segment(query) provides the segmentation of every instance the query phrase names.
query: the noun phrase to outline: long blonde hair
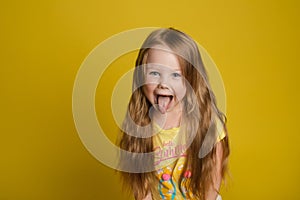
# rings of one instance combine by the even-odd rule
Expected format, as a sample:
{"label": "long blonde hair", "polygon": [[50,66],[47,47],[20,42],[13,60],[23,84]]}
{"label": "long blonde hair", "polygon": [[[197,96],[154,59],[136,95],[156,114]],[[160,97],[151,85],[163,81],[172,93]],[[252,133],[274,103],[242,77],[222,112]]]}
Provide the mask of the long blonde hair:
{"label": "long blonde hair", "polygon": [[[187,150],[187,161],[184,168],[190,168],[192,174],[189,189],[197,199],[204,199],[206,192],[213,183],[212,172],[215,164],[216,150],[215,146],[203,157],[199,157],[199,152],[205,138],[208,134],[209,128],[214,125],[211,120],[213,116],[217,116],[223,124],[226,136],[221,142],[223,152],[222,161],[222,178],[224,178],[227,167],[227,162],[229,154],[229,147],[228,136],[226,126],[226,116],[217,108],[214,94],[209,85],[207,74],[202,61],[198,47],[191,37],[180,31],[172,28],[166,29],[158,29],[151,33],[144,42],[137,57],[133,80],[133,92],[128,107],[126,116],[124,120],[119,143],[120,148],[126,151],[134,153],[148,153],[153,152],[153,143],[151,135],[151,121],[149,111],[152,105],[147,99],[143,92],[144,77],[143,66],[146,62],[149,48],[159,45],[165,47],[176,53],[182,69],[182,74],[192,89],[196,98],[191,98],[191,92],[187,92],[183,100],[184,102],[183,117],[186,124],[186,131],[195,133],[193,140]],[[154,197],[157,192],[157,179],[155,175],[155,171],[144,172],[120,172],[124,182],[131,190],[137,199],[143,199],[150,191]],[[121,156],[120,161],[120,166],[125,167],[133,163],[136,167],[145,168],[145,166],[154,165],[154,158],[143,159],[135,154],[129,159]],[[143,134],[149,137],[136,137]],[[215,127],[213,130],[215,132],[214,137],[217,135]],[[141,133],[141,127],[147,127],[143,129],[143,133]],[[199,113],[200,117],[196,114]]]}

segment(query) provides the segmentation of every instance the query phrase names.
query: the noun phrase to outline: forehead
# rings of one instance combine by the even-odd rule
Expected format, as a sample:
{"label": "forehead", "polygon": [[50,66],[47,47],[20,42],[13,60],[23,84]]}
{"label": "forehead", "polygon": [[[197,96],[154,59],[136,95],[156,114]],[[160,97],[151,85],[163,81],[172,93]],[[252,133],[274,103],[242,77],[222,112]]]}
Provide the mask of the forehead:
{"label": "forehead", "polygon": [[176,70],[181,70],[180,62],[179,61],[177,55],[170,52],[166,50],[153,48],[148,51],[147,62],[147,64],[156,64],[171,68],[171,69]]}

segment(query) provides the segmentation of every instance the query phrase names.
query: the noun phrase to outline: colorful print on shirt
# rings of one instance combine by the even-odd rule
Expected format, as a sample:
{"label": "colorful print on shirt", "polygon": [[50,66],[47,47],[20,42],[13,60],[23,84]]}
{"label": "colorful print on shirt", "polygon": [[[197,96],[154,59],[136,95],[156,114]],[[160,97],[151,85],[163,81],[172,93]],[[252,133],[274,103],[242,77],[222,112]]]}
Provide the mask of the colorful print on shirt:
{"label": "colorful print on shirt", "polygon": [[[157,177],[159,181],[158,189],[161,199],[172,200],[194,199],[192,193],[187,189],[192,175],[190,170],[184,170],[184,165],[186,161],[186,152],[187,146],[183,142],[182,138],[179,138],[179,132],[180,128],[174,128],[166,130],[162,129],[155,124],[155,128],[158,132],[153,138],[155,157],[155,166],[157,173]],[[221,126],[221,124],[217,124],[218,136],[217,141],[221,140],[225,137],[225,133]],[[181,183],[180,181],[181,175],[182,176]]]}

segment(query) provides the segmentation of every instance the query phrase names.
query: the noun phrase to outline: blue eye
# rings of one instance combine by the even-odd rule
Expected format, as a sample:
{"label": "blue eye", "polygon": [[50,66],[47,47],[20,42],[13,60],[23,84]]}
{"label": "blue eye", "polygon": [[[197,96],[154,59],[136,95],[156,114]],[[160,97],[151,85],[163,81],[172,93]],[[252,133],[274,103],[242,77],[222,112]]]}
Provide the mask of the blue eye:
{"label": "blue eye", "polygon": [[174,72],[176,73],[171,74],[173,75],[173,77],[177,78],[181,77],[181,74]]}
{"label": "blue eye", "polygon": [[149,75],[158,76],[160,75],[159,72],[155,71],[151,71],[149,74]]}

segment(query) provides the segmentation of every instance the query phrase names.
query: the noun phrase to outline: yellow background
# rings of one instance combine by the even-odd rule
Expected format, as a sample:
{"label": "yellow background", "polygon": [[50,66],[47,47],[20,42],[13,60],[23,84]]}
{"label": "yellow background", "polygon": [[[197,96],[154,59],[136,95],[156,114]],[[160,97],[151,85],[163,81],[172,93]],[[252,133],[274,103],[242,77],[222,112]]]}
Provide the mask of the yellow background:
{"label": "yellow background", "polygon": [[[148,26],[167,27],[172,26],[188,33],[208,51],[217,65],[224,80],[227,97],[227,114],[231,145],[230,169],[231,176],[226,187],[222,189],[223,199],[249,200],[258,199],[300,199],[298,188],[300,175],[299,144],[300,139],[299,122],[299,47],[300,43],[299,2],[295,0],[277,1],[199,1],[101,1],[35,1],[2,1],[0,9],[1,41],[0,102],[1,109],[0,172],[0,199],[129,199],[122,191],[115,171],[103,165],[91,156],[82,144],[75,129],[72,114],[72,89],[76,74],[83,60],[96,45],[112,35],[129,29]],[[113,127],[108,137],[114,140],[116,132]]]}

